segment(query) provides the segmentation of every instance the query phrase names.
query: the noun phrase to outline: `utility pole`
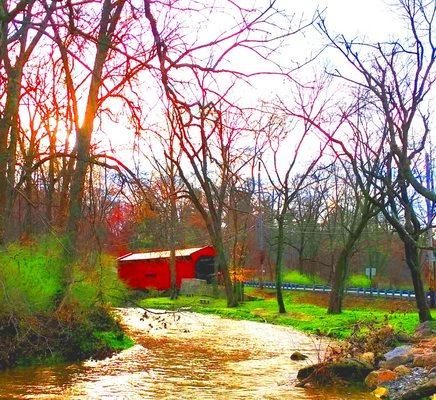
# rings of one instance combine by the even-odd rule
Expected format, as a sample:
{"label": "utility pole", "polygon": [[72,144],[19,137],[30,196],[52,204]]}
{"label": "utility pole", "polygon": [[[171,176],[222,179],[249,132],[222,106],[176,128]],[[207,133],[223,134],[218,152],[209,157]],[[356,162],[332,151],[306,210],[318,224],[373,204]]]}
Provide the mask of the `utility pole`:
{"label": "utility pole", "polygon": [[[428,244],[429,249],[426,253],[426,259],[429,270],[428,271],[430,291],[430,308],[436,308],[436,300],[435,296],[436,284],[436,269],[434,253],[433,249],[433,236],[432,223],[434,216],[434,204],[429,200],[431,199],[426,198],[427,214],[428,230],[427,234]],[[430,143],[430,148],[429,152],[426,152],[425,157],[426,182],[426,186],[428,190],[434,191],[434,186],[433,173],[431,152],[432,150],[431,141]]]}
{"label": "utility pole", "polygon": [[260,172],[261,170],[261,163],[259,160],[258,165],[258,174],[257,178],[258,198],[258,247],[259,257],[260,279],[260,287],[262,290],[265,277],[265,269],[264,265],[265,257],[264,232],[264,226],[262,205]]}

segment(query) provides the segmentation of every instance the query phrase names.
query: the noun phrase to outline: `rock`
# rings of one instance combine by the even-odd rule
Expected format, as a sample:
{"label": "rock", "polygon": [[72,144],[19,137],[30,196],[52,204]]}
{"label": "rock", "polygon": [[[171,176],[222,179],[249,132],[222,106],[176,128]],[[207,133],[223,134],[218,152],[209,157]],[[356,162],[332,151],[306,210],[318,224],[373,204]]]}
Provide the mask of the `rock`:
{"label": "rock", "polygon": [[394,370],[397,366],[411,363],[413,360],[413,355],[411,354],[403,354],[405,355],[400,355],[389,359],[389,360],[380,362],[379,367],[385,369]]}
{"label": "rock", "polygon": [[436,392],[436,379],[433,379],[423,384],[416,386],[412,387],[401,395],[399,399],[404,400],[413,400],[422,399],[435,394]]}
{"label": "rock", "polygon": [[404,365],[399,365],[393,370],[399,377],[404,376],[410,374],[411,371],[412,370]]}
{"label": "rock", "polygon": [[358,357],[359,360],[364,362],[373,366],[375,365],[375,356],[373,352],[365,352]]}
{"label": "rock", "polygon": [[325,377],[338,378],[352,382],[363,382],[365,378],[373,369],[373,367],[367,363],[356,359],[345,359],[343,360],[334,362],[326,364],[327,363],[322,363],[302,368],[298,372],[297,379],[301,381],[313,376],[314,381],[318,380],[318,376],[325,378]]}
{"label": "rock", "polygon": [[424,384],[429,381],[428,376],[428,372],[423,368],[417,367],[419,368],[413,368],[408,375],[400,376],[396,380],[384,382],[381,386],[388,388],[389,392],[389,399],[394,400],[399,400],[403,399],[403,395],[415,388]]}
{"label": "rock", "polygon": [[414,334],[414,338],[418,339],[430,337],[436,334],[436,325],[435,321],[428,321],[421,323],[416,329]]}
{"label": "rock", "polygon": [[436,352],[432,352],[428,354],[418,355],[416,355],[413,360],[413,366],[418,367],[432,367],[436,365]]}
{"label": "rock", "polygon": [[213,296],[213,290],[212,285],[207,284],[206,280],[190,278],[183,278],[181,281],[180,293],[189,296],[195,295],[202,296]]}
{"label": "rock", "polygon": [[389,393],[388,389],[384,387],[378,387],[372,392],[375,397],[383,399],[388,397],[388,393]]}
{"label": "rock", "polygon": [[371,389],[375,388],[381,384],[385,382],[391,381],[396,379],[398,375],[394,372],[390,370],[386,370],[380,369],[382,370],[373,371],[367,375],[365,379],[365,383],[367,387]]}
{"label": "rock", "polygon": [[384,357],[386,361],[388,361],[396,357],[401,356],[407,355],[411,352],[412,348],[412,346],[410,345],[404,345],[395,348],[392,350],[384,354]]}
{"label": "rock", "polygon": [[308,358],[309,357],[305,355],[298,351],[294,351],[296,352],[293,352],[291,356],[290,355],[291,360],[298,361],[302,361]]}

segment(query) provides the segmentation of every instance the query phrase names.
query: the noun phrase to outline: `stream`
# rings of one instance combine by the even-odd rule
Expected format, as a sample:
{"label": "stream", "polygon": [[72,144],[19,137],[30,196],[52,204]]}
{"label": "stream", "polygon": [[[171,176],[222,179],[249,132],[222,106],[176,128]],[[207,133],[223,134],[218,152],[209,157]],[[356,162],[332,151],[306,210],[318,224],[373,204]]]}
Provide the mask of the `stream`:
{"label": "stream", "polygon": [[[295,388],[295,379],[298,369],[317,360],[327,344],[290,328],[255,322],[224,319],[219,317],[186,312],[164,314],[157,310],[144,317],[142,309],[125,308],[116,310],[127,332],[137,342],[133,347],[109,358],[97,361],[91,360],[81,363],[65,365],[23,367],[0,372],[0,399],[224,399],[307,399],[356,400],[373,399],[372,395],[345,388],[315,389]],[[289,357],[295,349],[309,356],[308,360],[296,362]]]}

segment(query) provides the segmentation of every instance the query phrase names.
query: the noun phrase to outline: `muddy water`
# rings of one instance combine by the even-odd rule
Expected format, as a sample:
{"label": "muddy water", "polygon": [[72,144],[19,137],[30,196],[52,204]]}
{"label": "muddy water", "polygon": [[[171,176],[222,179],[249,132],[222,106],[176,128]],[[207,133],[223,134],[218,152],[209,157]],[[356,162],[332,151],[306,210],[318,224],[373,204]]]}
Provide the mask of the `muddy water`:
{"label": "muddy water", "polygon": [[[33,367],[0,372],[0,398],[11,399],[224,399],[322,399],[343,400],[371,399],[371,395],[343,389],[318,390],[297,388],[293,386],[298,368],[305,364],[316,360],[324,344],[288,328],[253,322],[228,320],[208,315],[201,315],[187,312],[167,315],[150,314],[145,319],[140,309],[118,309],[124,325],[136,342],[135,346],[108,359],[77,364],[48,367]],[[290,360],[289,356],[295,349],[309,355],[309,361],[297,362]]]}

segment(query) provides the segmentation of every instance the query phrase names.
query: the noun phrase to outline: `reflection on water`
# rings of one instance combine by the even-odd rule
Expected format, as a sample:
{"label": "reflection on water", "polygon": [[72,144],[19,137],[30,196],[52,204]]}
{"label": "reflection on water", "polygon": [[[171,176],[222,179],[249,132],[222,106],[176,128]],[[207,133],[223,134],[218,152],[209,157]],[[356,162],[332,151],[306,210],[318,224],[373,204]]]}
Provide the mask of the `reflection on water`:
{"label": "reflection on water", "polygon": [[348,390],[320,390],[295,388],[293,384],[298,368],[306,362],[293,362],[289,357],[293,351],[298,350],[310,356],[308,363],[317,359],[320,346],[314,339],[287,328],[247,321],[237,321],[186,312],[166,315],[152,314],[142,320],[142,310],[129,308],[118,310],[126,328],[137,343],[134,347],[105,360],[50,367],[30,367],[0,372],[0,398],[15,399],[194,399],[345,399],[361,400],[373,398],[368,394],[352,393]]}

